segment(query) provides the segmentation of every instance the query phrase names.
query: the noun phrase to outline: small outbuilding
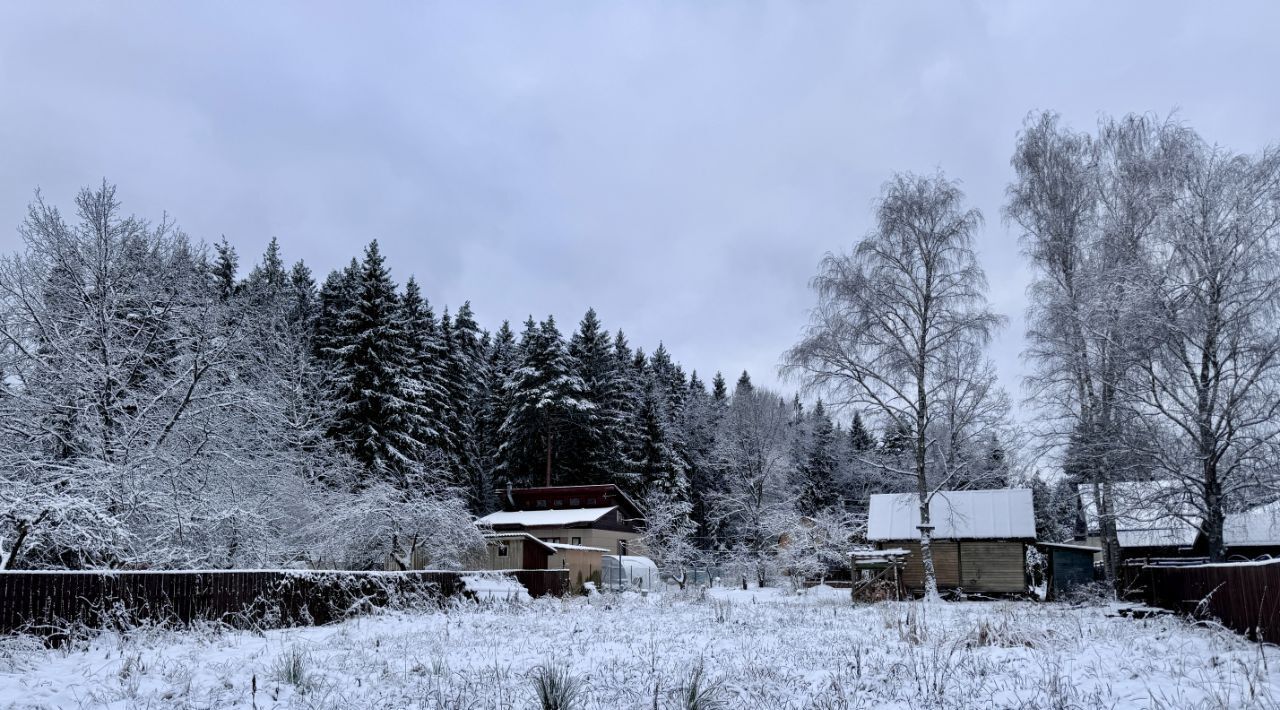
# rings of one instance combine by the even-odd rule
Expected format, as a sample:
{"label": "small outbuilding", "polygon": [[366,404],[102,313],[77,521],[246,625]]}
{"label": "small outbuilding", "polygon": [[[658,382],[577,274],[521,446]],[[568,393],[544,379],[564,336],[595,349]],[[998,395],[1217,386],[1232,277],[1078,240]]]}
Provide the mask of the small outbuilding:
{"label": "small outbuilding", "polygon": [[498,532],[484,535],[486,543],[485,570],[543,570],[560,568],[551,566],[552,557],[557,554],[557,550],[547,543],[527,533],[519,532]]}
{"label": "small outbuilding", "polygon": [[603,586],[607,589],[617,591],[625,590],[650,591],[656,589],[659,583],[659,573],[656,565],[649,557],[630,555],[604,555],[602,559]]}
{"label": "small outbuilding", "polygon": [[1094,557],[1100,552],[1100,548],[1081,545],[1042,542],[1037,544],[1037,549],[1045,556],[1045,600],[1059,599],[1080,587],[1094,582]]}
{"label": "small outbuilding", "polygon": [[[1032,494],[1029,489],[998,489],[994,490],[943,491],[935,492],[930,500],[931,547],[938,586],[942,589],[957,589],[973,593],[1018,594],[1027,590],[1026,546],[1034,542],[1036,537]],[[920,550],[920,509],[917,494],[877,494],[870,497],[867,539],[882,549],[895,548],[907,551],[907,560],[902,572],[902,582],[907,591],[918,594],[924,590],[924,573]]]}

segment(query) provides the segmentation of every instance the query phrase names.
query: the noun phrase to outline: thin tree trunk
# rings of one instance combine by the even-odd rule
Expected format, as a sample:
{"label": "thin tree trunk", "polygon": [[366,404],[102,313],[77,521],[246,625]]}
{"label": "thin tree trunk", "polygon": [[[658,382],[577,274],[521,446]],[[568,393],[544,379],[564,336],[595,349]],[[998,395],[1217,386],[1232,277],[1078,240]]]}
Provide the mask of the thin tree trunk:
{"label": "thin tree trunk", "polygon": [[553,439],[549,434],[546,439],[545,479],[545,486],[549,488],[552,484],[552,455]]}
{"label": "thin tree trunk", "polygon": [[[925,588],[925,599],[929,601],[937,600],[939,596],[936,574],[931,546],[932,525],[929,508],[930,499],[926,465],[927,447],[928,397],[926,387],[925,337],[929,329],[921,328],[920,356],[916,371],[917,389],[917,398],[915,432],[915,464],[920,513],[920,546]],[[928,318],[927,301],[924,317]]]}

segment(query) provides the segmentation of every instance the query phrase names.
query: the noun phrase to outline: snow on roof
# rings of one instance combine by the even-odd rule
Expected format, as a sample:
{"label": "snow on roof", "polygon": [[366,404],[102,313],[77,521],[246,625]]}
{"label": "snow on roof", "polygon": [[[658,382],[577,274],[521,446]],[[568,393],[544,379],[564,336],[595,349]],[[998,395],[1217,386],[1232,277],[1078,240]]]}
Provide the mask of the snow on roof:
{"label": "snow on roof", "polygon": [[502,532],[488,533],[484,535],[485,539],[490,540],[513,540],[517,539],[524,540],[529,540],[537,544],[554,552],[554,548],[548,543],[526,532]]}
{"label": "snow on roof", "polygon": [[645,556],[625,555],[621,556],[615,555],[605,555],[603,558],[605,562],[614,565],[618,564],[621,559],[621,564],[631,568],[657,568],[656,562]]}
{"label": "snow on roof", "polygon": [[1045,548],[1069,550],[1094,553],[1100,553],[1102,548],[1093,546],[1065,543],[1043,542],[1038,542],[1036,546]]}
{"label": "snow on roof", "polygon": [[547,543],[547,545],[555,549],[590,551],[609,552],[611,551],[607,548],[587,546],[571,544],[555,543]]}
{"label": "snow on roof", "polygon": [[1228,514],[1225,519],[1223,533],[1225,546],[1259,546],[1280,545],[1280,510],[1274,506],[1266,506],[1242,513]]}
{"label": "snow on roof", "polygon": [[563,526],[573,524],[594,522],[615,509],[616,505],[608,507],[522,511],[503,511],[492,513],[480,519],[480,523],[493,526],[504,525],[521,525],[527,527]]}
{"label": "snow on roof", "polygon": [[[1116,521],[1118,543],[1123,548],[1166,547],[1187,547],[1193,545],[1198,534],[1200,517],[1182,485],[1177,481],[1156,480],[1112,483],[1110,487]],[[1098,531],[1098,512],[1092,485],[1079,485],[1082,510],[1088,530]]]}
{"label": "snow on roof", "polygon": [[[995,489],[997,490],[939,491],[931,499],[929,508],[934,539],[1034,539],[1036,535],[1031,489]],[[877,494],[870,497],[867,540],[906,540],[919,538],[920,519],[918,497],[913,493],[900,494]]]}

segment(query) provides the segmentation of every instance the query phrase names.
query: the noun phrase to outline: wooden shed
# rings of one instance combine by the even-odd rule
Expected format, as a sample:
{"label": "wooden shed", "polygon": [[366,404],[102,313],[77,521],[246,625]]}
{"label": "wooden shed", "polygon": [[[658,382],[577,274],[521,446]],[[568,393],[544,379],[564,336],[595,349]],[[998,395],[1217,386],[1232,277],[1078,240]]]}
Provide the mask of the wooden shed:
{"label": "wooden shed", "polygon": [[1080,586],[1086,585],[1094,581],[1094,559],[1100,548],[1088,546],[1056,543],[1039,543],[1035,546],[1044,554],[1046,565],[1046,600],[1058,599]]}
{"label": "wooden shed", "polygon": [[545,542],[527,533],[519,532],[502,532],[485,534],[486,546],[485,570],[513,570],[517,569],[540,570],[552,569],[549,561],[558,552]]}
{"label": "wooden shed", "polygon": [[[969,593],[1018,594],[1027,590],[1026,545],[1035,541],[1034,509],[1029,488],[962,491],[939,491],[931,497],[929,507],[932,530],[931,547],[939,589],[956,589]],[[898,548],[908,551],[907,562],[902,571],[902,583],[909,592],[919,594],[924,590],[924,574],[920,548],[920,511],[917,494],[877,494],[870,497],[867,539],[880,548]]]}

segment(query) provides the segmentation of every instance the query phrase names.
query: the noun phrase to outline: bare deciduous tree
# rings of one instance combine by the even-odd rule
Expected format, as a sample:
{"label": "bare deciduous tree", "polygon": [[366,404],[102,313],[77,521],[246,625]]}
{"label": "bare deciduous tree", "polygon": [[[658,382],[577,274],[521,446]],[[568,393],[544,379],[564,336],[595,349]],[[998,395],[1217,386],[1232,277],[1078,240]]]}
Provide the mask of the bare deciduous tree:
{"label": "bare deciduous tree", "polygon": [[1280,150],[1270,149],[1254,159],[1208,145],[1198,138],[1189,143],[1176,172],[1176,196],[1163,217],[1157,312],[1151,314],[1158,327],[1144,369],[1143,401],[1159,421],[1172,429],[1174,446],[1155,450],[1162,469],[1191,492],[1212,561],[1225,559],[1223,528],[1227,501],[1247,498],[1246,493],[1275,483],[1261,477],[1268,469],[1263,458],[1280,432],[1275,420],[1280,410],[1280,329],[1276,328],[1280,309]]}
{"label": "bare deciduous tree", "polygon": [[1018,177],[1009,187],[1005,215],[1023,230],[1023,244],[1036,275],[1031,287],[1025,355],[1036,368],[1027,381],[1044,423],[1040,430],[1047,448],[1060,448],[1064,453],[1064,470],[1096,489],[1106,569],[1114,577],[1119,551],[1111,482],[1140,474],[1133,470],[1141,460],[1132,454],[1132,420],[1137,416],[1133,382],[1149,340],[1153,277],[1151,249],[1162,204],[1168,203],[1170,178],[1183,137],[1179,127],[1141,116],[1101,122],[1098,139],[1060,127],[1056,115],[1047,113],[1029,118],[1011,160]]}
{"label": "bare deciduous tree", "polygon": [[992,406],[994,389],[989,367],[959,368],[957,362],[983,363],[980,352],[1004,320],[990,311],[985,297],[986,279],[973,251],[973,233],[982,222],[979,211],[964,207],[963,194],[956,183],[940,175],[930,176],[896,175],[885,186],[877,208],[877,228],[857,245],[851,254],[827,255],[813,284],[819,298],[803,339],[786,354],[784,368],[803,379],[807,388],[827,393],[837,406],[876,412],[888,424],[911,432],[911,469],[899,472],[913,477],[919,500],[921,545],[927,597],[938,596],[930,542],[932,526],[928,507],[933,494],[967,468],[949,445],[978,435],[992,420],[976,414],[990,408],[1003,416],[1003,405]]}

